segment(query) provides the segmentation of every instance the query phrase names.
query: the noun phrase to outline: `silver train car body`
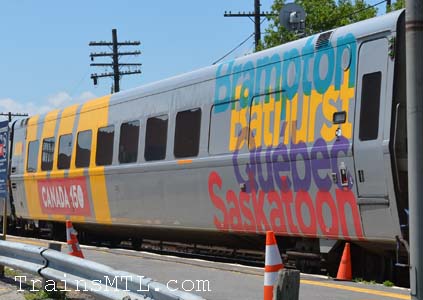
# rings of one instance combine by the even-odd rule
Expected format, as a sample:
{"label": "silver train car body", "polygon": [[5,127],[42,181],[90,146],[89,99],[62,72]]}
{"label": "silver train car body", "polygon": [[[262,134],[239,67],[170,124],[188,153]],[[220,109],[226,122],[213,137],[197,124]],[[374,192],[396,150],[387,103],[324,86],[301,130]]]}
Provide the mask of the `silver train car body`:
{"label": "silver train car body", "polygon": [[235,244],[250,237],[259,236],[269,230],[290,241],[294,249],[329,240],[351,240],[377,250],[392,251],[397,240],[406,240],[408,227],[405,72],[404,12],[399,11],[319,34],[217,65],[151,84],[16,122],[13,128],[13,143],[11,163],[12,207],[17,220],[34,220],[38,223],[60,223],[69,218],[84,230],[94,229],[106,239],[108,235],[127,237],[161,237],[173,240],[191,240],[207,243]]}

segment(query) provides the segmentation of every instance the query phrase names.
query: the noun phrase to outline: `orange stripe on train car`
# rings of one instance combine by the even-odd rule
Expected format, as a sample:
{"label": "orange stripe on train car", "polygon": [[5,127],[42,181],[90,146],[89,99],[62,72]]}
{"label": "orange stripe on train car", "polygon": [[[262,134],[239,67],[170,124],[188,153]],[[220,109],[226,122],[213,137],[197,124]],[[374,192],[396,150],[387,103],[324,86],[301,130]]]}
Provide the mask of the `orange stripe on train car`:
{"label": "orange stripe on train car", "polygon": [[186,164],[190,164],[194,161],[191,159],[185,159],[181,160],[177,160],[177,164],[182,165]]}

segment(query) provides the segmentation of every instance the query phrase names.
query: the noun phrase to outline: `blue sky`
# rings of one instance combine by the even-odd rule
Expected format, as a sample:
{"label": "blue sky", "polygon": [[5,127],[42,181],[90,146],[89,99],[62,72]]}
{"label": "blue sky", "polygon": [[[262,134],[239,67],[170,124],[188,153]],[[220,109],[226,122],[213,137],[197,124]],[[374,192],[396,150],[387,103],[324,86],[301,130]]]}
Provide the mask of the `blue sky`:
{"label": "blue sky", "polygon": [[[94,0],[52,1],[9,0],[0,2],[0,36],[1,40],[0,55],[0,111],[26,112],[30,114],[42,113],[57,107],[62,107],[73,102],[80,102],[92,97],[109,94],[112,80],[107,78],[101,79],[98,86],[94,87],[89,75],[94,72],[101,73],[106,69],[90,67],[89,53],[96,50],[102,51],[88,46],[90,40],[111,40],[111,29],[117,27],[119,40],[140,40],[142,55],[132,60],[143,63],[142,74],[123,77],[120,89],[127,89],[209,65],[240,43],[254,31],[254,24],[247,18],[223,18],[224,10],[236,11],[253,11],[253,0],[164,0],[160,1],[132,0]],[[251,39],[226,59],[232,59],[253,51],[253,37]],[[269,10],[273,0],[261,0],[262,10]],[[267,21],[262,24],[262,32],[266,27]],[[97,62],[109,62],[106,58]],[[374,4],[379,1],[367,1]],[[129,60],[124,58],[122,62]]]}

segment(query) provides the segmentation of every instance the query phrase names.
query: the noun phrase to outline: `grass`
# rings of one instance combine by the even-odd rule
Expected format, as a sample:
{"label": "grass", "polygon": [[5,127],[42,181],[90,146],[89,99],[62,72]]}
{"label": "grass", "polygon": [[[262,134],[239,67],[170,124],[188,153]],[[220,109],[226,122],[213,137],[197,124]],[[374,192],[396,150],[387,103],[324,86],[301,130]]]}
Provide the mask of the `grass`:
{"label": "grass", "polygon": [[28,300],[37,300],[50,299],[61,300],[65,300],[67,299],[66,294],[66,292],[58,290],[59,291],[53,291],[49,292],[42,289],[42,290],[35,292],[28,292],[24,294],[25,299]]}
{"label": "grass", "polygon": [[[68,299],[66,295],[66,292],[61,290],[53,291],[47,291],[41,287],[39,285],[38,287],[40,290],[35,292],[27,291],[25,292],[24,296],[26,300],[40,300],[47,299],[64,300]],[[15,278],[15,276],[18,276],[22,274],[18,271],[8,267],[5,267],[4,272],[4,273],[6,277]]]}
{"label": "grass", "polygon": [[5,267],[4,271],[4,275],[7,277],[15,278],[13,277],[18,276],[21,274],[18,271],[11,268]]}
{"label": "grass", "polygon": [[383,282],[383,285],[387,287],[393,287],[394,285],[394,283],[388,280],[387,280]]}
{"label": "grass", "polygon": [[364,278],[354,278],[353,281],[357,283],[370,284],[376,284],[376,281],[375,280],[371,280],[369,281],[362,279]]}

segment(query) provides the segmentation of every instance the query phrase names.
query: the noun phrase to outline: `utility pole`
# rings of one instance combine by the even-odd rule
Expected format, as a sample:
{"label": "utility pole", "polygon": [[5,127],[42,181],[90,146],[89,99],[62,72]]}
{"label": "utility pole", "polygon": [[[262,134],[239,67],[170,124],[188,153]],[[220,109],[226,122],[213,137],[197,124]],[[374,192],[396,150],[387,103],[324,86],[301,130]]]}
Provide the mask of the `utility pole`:
{"label": "utility pole", "polygon": [[406,20],[405,24],[406,38],[406,58],[407,98],[408,164],[409,198],[410,252],[410,292],[412,300],[423,300],[423,207],[422,194],[423,196],[423,140],[421,136],[423,129],[423,64],[421,57],[423,50],[423,0],[406,0]]}
{"label": "utility pole", "polygon": [[[255,51],[258,51],[259,49],[260,42],[261,38],[261,17],[273,16],[271,15],[274,15],[268,12],[261,12],[260,8],[261,4],[260,5],[260,0],[254,0],[254,12],[244,12],[232,13],[231,11],[227,12],[225,10],[224,17],[247,17],[251,19],[255,25]],[[254,19],[251,18],[254,17]]]}
{"label": "utility pole", "polygon": [[260,44],[261,38],[261,25],[260,6],[260,0],[254,0],[254,15],[255,33],[255,48],[257,52],[258,50],[258,48]]}
{"label": "utility pole", "polygon": [[[94,52],[90,53],[90,57],[92,62],[97,57],[112,57],[112,63],[91,63],[90,66],[99,67],[111,67],[114,72],[107,72],[99,74],[95,73],[91,74],[91,79],[93,79],[94,85],[97,85],[99,78],[108,77],[113,77],[114,81],[112,88],[112,92],[120,92],[120,79],[122,75],[140,74],[141,70],[138,68],[143,64],[139,63],[119,63],[119,58],[122,56],[134,56],[142,54],[139,50],[133,51],[119,52],[119,46],[139,46],[141,41],[132,41],[118,42],[117,33],[117,29],[112,29],[112,41],[110,42],[103,41],[95,42],[93,41],[89,43],[89,46],[107,46],[111,48],[112,52]],[[121,72],[121,67],[126,67],[129,69]],[[135,70],[131,70],[131,67],[136,67]]]}
{"label": "utility pole", "polygon": [[114,86],[115,92],[119,92],[120,91],[120,87],[119,82],[120,81],[119,66],[118,46],[117,35],[117,30],[113,28],[112,33],[113,53],[113,62],[114,82]]}

